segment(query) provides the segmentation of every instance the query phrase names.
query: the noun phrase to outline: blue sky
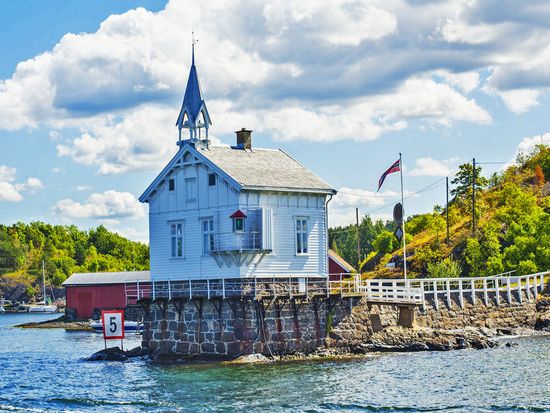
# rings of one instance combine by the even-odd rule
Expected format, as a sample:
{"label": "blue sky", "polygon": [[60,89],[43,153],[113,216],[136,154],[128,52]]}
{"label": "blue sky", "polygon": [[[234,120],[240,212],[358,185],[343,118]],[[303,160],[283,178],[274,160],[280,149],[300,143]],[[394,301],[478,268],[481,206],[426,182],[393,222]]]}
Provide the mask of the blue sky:
{"label": "blue sky", "polygon": [[[254,146],[283,148],[342,192],[331,202],[330,222],[334,225],[352,222],[355,207],[375,217],[388,218],[393,204],[399,198],[399,176],[390,176],[379,194],[375,194],[378,176],[403,153],[407,214],[430,211],[433,205],[445,202],[444,176],[451,176],[459,164],[475,158],[481,162],[508,162],[540,141],[549,143],[550,83],[550,9],[545,1],[516,2],[512,1],[354,1],[348,0],[287,2],[275,0],[264,2],[228,1],[209,2],[165,1],[45,1],[7,2],[0,9],[0,215],[0,223],[37,220],[89,227],[101,224],[134,239],[147,240],[146,208],[136,199],[176,150],[177,118],[190,63],[191,29],[196,31],[198,73],[213,123],[211,133],[219,144],[234,143],[234,131],[243,127],[254,129]],[[487,174],[502,168],[502,163],[483,165]],[[427,192],[414,193],[434,183]]]}

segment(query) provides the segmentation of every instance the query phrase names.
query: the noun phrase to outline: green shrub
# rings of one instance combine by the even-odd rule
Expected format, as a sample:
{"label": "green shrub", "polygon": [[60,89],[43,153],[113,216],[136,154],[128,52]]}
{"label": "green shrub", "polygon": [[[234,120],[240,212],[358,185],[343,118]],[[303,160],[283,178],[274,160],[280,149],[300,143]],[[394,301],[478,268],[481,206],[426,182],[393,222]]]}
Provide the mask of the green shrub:
{"label": "green shrub", "polygon": [[523,275],[532,274],[537,272],[537,268],[535,263],[533,261],[529,260],[524,260],[519,263],[517,270],[517,275]]}
{"label": "green shrub", "polygon": [[455,278],[460,277],[462,270],[459,263],[449,258],[439,261],[435,262],[431,262],[427,264],[427,272],[429,278]]}

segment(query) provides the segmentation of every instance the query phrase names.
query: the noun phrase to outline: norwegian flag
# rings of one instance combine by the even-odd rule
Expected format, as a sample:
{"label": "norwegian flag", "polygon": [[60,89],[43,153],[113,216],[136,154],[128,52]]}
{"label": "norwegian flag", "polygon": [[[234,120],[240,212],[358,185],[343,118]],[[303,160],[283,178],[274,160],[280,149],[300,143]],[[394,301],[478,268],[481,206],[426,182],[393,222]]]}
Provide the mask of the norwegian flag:
{"label": "norwegian flag", "polygon": [[394,164],[383,173],[378,182],[378,188],[377,193],[381,187],[382,186],[387,175],[400,171],[400,160],[397,160]]}

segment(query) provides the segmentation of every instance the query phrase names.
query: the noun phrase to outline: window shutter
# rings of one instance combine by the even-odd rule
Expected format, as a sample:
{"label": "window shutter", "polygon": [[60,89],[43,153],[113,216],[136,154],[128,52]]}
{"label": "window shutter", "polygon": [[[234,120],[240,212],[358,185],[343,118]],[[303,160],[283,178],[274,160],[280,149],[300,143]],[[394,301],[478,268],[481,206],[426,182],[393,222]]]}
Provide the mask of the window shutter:
{"label": "window shutter", "polygon": [[272,208],[262,208],[261,212],[262,216],[262,249],[267,250],[273,250],[273,212]]}

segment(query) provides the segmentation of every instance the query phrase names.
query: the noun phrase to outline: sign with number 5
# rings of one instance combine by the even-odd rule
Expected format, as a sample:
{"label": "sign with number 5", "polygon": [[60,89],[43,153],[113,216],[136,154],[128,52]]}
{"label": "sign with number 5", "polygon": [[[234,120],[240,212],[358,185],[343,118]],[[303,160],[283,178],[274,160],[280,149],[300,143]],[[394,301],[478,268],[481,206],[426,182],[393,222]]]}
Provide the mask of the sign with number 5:
{"label": "sign with number 5", "polygon": [[124,310],[103,310],[102,313],[103,335],[105,340],[112,339],[124,339]]}

